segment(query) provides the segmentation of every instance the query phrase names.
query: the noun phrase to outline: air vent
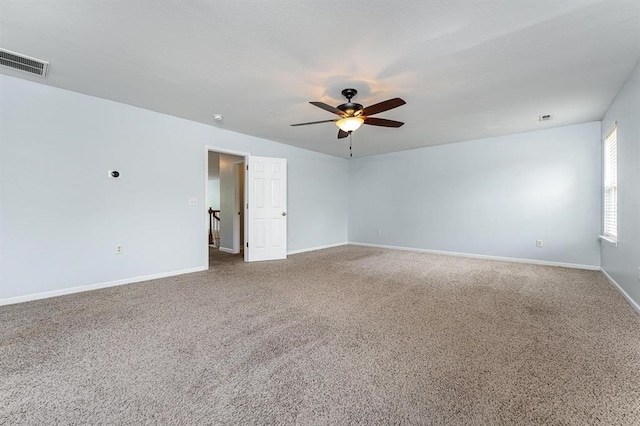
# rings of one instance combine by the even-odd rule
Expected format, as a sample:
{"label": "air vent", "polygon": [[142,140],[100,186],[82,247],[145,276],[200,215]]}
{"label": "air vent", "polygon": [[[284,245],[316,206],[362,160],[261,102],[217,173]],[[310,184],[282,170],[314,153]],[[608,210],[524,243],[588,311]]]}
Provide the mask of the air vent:
{"label": "air vent", "polygon": [[551,119],[551,115],[549,114],[545,114],[547,115],[540,115],[539,117],[539,121],[541,122],[546,121],[550,121]]}
{"label": "air vent", "polygon": [[44,61],[3,49],[0,49],[0,65],[32,74],[42,77],[46,77],[49,63]]}

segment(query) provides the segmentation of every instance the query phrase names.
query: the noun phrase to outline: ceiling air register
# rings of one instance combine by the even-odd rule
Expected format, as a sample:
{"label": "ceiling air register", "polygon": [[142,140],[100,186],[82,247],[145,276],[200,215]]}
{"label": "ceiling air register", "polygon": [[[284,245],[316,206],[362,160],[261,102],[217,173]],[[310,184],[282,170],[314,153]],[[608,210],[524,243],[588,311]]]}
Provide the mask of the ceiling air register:
{"label": "ceiling air register", "polygon": [[49,62],[44,61],[24,55],[4,49],[0,49],[0,65],[9,68],[45,78],[49,67]]}

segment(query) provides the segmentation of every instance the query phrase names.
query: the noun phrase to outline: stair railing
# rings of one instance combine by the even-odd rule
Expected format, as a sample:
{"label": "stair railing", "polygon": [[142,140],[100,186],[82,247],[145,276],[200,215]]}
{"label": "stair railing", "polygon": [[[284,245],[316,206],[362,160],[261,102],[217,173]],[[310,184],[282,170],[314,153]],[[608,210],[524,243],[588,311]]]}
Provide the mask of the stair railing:
{"label": "stair railing", "polygon": [[220,218],[219,216],[220,210],[215,210],[209,207],[208,211],[209,215],[209,245],[215,245],[216,247],[220,247]]}

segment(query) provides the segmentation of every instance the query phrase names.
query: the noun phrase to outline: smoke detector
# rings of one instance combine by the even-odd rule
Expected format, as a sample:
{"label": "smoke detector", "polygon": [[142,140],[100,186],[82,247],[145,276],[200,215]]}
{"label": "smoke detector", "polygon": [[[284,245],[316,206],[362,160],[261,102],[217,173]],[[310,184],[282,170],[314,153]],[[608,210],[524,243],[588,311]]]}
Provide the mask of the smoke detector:
{"label": "smoke detector", "polygon": [[0,65],[20,71],[45,78],[49,67],[49,62],[44,61],[21,54],[0,48]]}
{"label": "smoke detector", "polygon": [[223,120],[223,116],[219,114],[214,114],[213,118],[215,118],[213,119],[217,121],[221,121]]}
{"label": "smoke detector", "polygon": [[539,121],[542,122],[546,121],[550,121],[552,117],[551,114],[546,114],[544,115],[540,115],[539,117]]}

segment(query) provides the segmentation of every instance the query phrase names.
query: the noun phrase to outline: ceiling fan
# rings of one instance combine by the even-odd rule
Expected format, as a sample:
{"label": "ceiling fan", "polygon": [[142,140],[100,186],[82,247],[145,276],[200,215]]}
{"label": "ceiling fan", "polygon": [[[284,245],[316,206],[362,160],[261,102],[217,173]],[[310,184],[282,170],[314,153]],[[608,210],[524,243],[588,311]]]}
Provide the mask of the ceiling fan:
{"label": "ceiling fan", "polygon": [[340,116],[340,118],[329,120],[293,124],[290,126],[297,126],[333,122],[339,127],[338,135],[338,139],[344,138],[348,136],[363,124],[395,128],[400,127],[405,123],[397,121],[373,117],[370,116],[407,104],[402,98],[394,98],[366,107],[358,103],[351,102],[352,98],[357,94],[357,89],[348,88],[341,91],[343,96],[347,99],[347,103],[342,104],[334,107],[322,102],[309,102],[313,105],[322,109]]}

